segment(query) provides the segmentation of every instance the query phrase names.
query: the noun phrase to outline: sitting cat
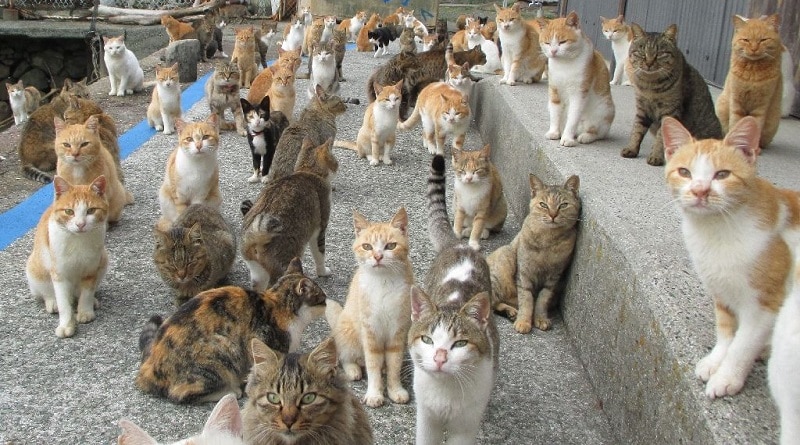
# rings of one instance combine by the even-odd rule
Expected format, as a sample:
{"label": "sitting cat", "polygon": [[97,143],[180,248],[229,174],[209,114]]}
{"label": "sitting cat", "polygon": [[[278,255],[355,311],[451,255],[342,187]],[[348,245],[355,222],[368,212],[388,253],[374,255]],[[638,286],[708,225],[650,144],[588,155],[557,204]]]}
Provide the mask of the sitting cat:
{"label": "sitting cat", "polygon": [[41,93],[33,86],[24,87],[22,80],[20,80],[16,83],[12,83],[6,82],[8,97],[14,119],[15,125],[19,125],[27,121],[30,113],[34,112],[39,106],[41,99]]}
{"label": "sitting cat", "polygon": [[413,128],[421,119],[423,130],[423,144],[430,154],[444,155],[445,137],[452,136],[454,149],[461,149],[469,127],[471,111],[468,100],[462,93],[443,82],[437,82],[428,85],[420,93],[413,111],[407,120],[398,123],[397,130],[407,130]]}
{"label": "sitting cat", "polygon": [[258,68],[256,62],[256,56],[257,48],[254,33],[254,29],[251,25],[247,27],[237,28],[235,31],[235,39],[234,48],[231,57],[231,64],[236,64],[239,72],[239,88],[249,88],[258,72]]}
{"label": "sitting cat", "polygon": [[632,28],[624,22],[624,15],[620,15],[616,18],[610,19],[600,16],[601,22],[602,32],[605,38],[611,41],[612,49],[614,56],[614,69],[613,76],[610,82],[613,85],[631,85],[628,75],[625,71],[625,67],[628,56],[630,45],[633,38]]}
{"label": "sitting cat", "polygon": [[468,48],[471,49],[477,46],[481,48],[481,51],[485,54],[486,62],[482,64],[471,66],[472,72],[491,74],[502,74],[503,66],[501,61],[499,49],[495,41],[484,37],[481,25],[475,26],[477,22],[473,22],[468,29]]}
{"label": "sitting cat", "polygon": [[284,39],[281,45],[281,49],[284,51],[289,51],[300,50],[302,53],[302,49],[305,33],[305,24],[302,16],[293,16],[290,22],[286,25],[285,30]]}
{"label": "sitting cat", "polygon": [[417,50],[416,37],[412,28],[403,28],[398,38],[400,48],[400,52],[406,52],[416,54]]}
{"label": "sitting cat", "polygon": [[171,42],[188,38],[195,38],[195,30],[191,24],[182,22],[169,15],[163,15],[161,18],[161,23],[165,28],[166,33],[168,34],[169,40]]}
{"label": "sitting cat", "polygon": [[532,24],[523,19],[520,13],[519,3],[515,3],[512,7],[504,8],[494,5],[497,12],[496,20],[500,45],[502,49],[501,61],[503,66],[503,76],[500,80],[500,84],[514,85],[518,82],[531,83],[540,81],[547,67],[546,60],[539,45],[539,37],[536,30]]}
{"label": "sitting cat", "polygon": [[366,11],[362,10],[356,12],[352,18],[347,18],[343,19],[336,29],[341,29],[346,31],[346,36],[347,42],[355,43],[355,40],[361,28],[363,27],[367,20]]}
{"label": "sitting cat", "polygon": [[156,84],[152,94],[152,98],[147,110],[147,117],[148,125],[158,131],[162,131],[166,134],[173,134],[175,131],[175,120],[181,117],[181,92],[178,73],[178,63],[176,62],[170,67],[163,67],[158,63],[155,68]]}
{"label": "sitting cat", "polygon": [[308,83],[307,92],[309,99],[313,99],[318,84],[328,94],[338,94],[340,88],[338,76],[339,72],[333,48],[333,42],[326,43],[312,44],[309,65],[310,79]]}
{"label": "sitting cat", "polygon": [[289,125],[289,121],[281,111],[270,111],[270,99],[267,95],[260,103],[252,105],[244,98],[240,98],[248,129],[247,136],[252,157],[253,173],[247,180],[251,183],[260,182],[265,183],[270,169],[278,142],[283,132]]}
{"label": "sitting cat", "polygon": [[130,95],[143,89],[144,74],[136,55],[126,47],[125,43],[124,36],[110,37],[103,36],[104,48],[104,60],[108,73],[110,84],[109,96],[119,96]]}
{"label": "sitting cat", "polygon": [[[245,136],[246,132],[243,113],[239,99],[240,94],[240,73],[236,63],[223,61],[216,62],[214,73],[210,76],[205,85],[205,95],[210,107],[211,114],[215,116],[220,130],[230,130],[235,129],[240,136]],[[225,110],[230,109],[234,117],[234,123],[225,121]]]}
{"label": "sitting cat", "polygon": [[267,94],[270,99],[270,103],[272,110],[281,111],[290,122],[294,120],[294,110],[296,102],[296,77],[295,72],[291,67],[283,66],[279,66],[274,73],[272,79],[272,84]]}
{"label": "sitting cat", "polygon": [[268,94],[273,82],[273,77],[279,68],[288,67],[294,72],[298,69],[301,63],[300,49],[289,51],[284,51],[279,46],[278,51],[279,56],[276,62],[269,67],[260,72],[253,81],[247,95],[247,99],[251,104],[258,103]]}

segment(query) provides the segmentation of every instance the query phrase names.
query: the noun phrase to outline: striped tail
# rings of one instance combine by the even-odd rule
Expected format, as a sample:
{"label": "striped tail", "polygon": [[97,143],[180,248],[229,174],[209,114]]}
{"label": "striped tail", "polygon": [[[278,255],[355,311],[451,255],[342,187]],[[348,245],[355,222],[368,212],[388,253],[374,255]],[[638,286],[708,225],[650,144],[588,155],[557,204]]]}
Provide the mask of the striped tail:
{"label": "striped tail", "polygon": [[433,159],[430,172],[428,179],[428,189],[427,193],[429,205],[428,216],[428,230],[430,239],[434,246],[434,251],[439,252],[444,248],[458,242],[448,219],[445,190],[445,161],[443,155],[436,155]]}
{"label": "striped tail", "polygon": [[445,60],[448,65],[452,65],[457,64],[455,60],[453,55],[454,49],[452,42],[448,42],[445,53]]}
{"label": "striped tail", "polygon": [[152,345],[163,322],[163,318],[159,315],[153,315],[144,327],[139,336],[139,347],[142,357],[143,362],[150,354]]}
{"label": "striped tail", "polygon": [[31,165],[24,165],[22,168],[24,176],[25,176],[29,179],[45,184],[52,183],[53,178],[51,174],[43,171]]}
{"label": "striped tail", "polygon": [[245,216],[250,210],[253,206],[253,202],[251,200],[247,199],[247,200],[242,201],[240,206],[240,210],[243,216]]}

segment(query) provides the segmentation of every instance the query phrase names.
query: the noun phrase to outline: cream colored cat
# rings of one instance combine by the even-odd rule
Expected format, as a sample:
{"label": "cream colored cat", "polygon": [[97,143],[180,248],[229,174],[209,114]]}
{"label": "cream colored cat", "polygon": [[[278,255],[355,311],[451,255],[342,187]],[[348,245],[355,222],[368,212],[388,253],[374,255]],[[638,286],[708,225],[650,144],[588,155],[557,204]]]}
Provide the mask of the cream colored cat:
{"label": "cream colored cat", "polygon": [[624,17],[620,14],[617,18],[609,19],[600,16],[601,22],[602,32],[606,39],[610,40],[615,61],[615,69],[610,83],[614,85],[632,85],[624,68],[626,63],[631,42],[633,39],[633,32],[631,27],[624,22]]}
{"label": "cream colored cat", "polygon": [[294,109],[296,102],[296,89],[295,82],[296,78],[294,70],[289,67],[281,67],[277,69],[272,78],[272,85],[267,94],[270,100],[271,111],[282,111],[290,122],[294,122]]}
{"label": "cream colored cat", "polygon": [[496,19],[500,43],[503,50],[501,57],[504,74],[500,80],[500,84],[514,85],[518,82],[527,83],[539,82],[546,69],[546,58],[542,56],[542,52],[538,44],[539,37],[532,24],[524,21],[519,11],[519,4],[515,3],[512,7],[504,8],[494,5],[497,12]]}
{"label": "cream colored cat", "polygon": [[414,127],[421,119],[423,128],[423,144],[428,150],[430,154],[444,154],[445,140],[447,136],[453,136],[453,148],[461,149],[469,126],[471,110],[467,98],[459,91],[444,82],[434,82],[425,87],[419,94],[414,110],[407,120],[398,123],[397,130],[407,130]]}
{"label": "cream colored cat", "polygon": [[147,110],[147,120],[149,125],[158,131],[162,131],[166,134],[172,134],[175,130],[175,120],[181,117],[181,92],[178,73],[178,63],[176,62],[170,67],[163,67],[158,63],[155,68],[156,80],[156,84],[153,90],[152,98]]}
{"label": "cream colored cat", "polygon": [[258,73],[258,67],[256,63],[257,53],[257,49],[253,26],[239,28],[235,30],[235,39],[234,48],[231,57],[231,63],[237,64],[240,75],[239,80],[239,86],[242,88],[249,88]]}

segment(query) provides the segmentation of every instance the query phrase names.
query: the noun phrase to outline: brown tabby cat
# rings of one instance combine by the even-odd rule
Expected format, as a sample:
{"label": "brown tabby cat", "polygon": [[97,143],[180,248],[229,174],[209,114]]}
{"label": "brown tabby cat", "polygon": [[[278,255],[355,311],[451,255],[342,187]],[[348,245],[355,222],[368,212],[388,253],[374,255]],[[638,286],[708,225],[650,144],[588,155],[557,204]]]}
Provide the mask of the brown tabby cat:
{"label": "brown tabby cat", "polygon": [[255,61],[255,57],[257,50],[253,26],[235,29],[235,39],[234,48],[231,57],[231,62],[237,65],[239,72],[239,86],[242,88],[250,88],[251,85],[258,72],[258,68]]}
{"label": "brown tabby cat", "polygon": [[343,77],[342,66],[344,57],[346,53],[347,35],[346,31],[338,29],[335,29],[331,40],[336,64],[337,77],[339,82],[343,82],[347,80]]}
{"label": "brown tabby cat", "polygon": [[403,29],[398,38],[400,48],[400,52],[417,53],[416,36],[412,28],[403,28]]}
{"label": "brown tabby cat", "polygon": [[538,82],[546,70],[546,60],[538,43],[539,35],[532,24],[524,20],[520,13],[518,2],[512,6],[505,9],[494,5],[497,12],[496,20],[498,29],[498,35],[502,51],[501,60],[503,67],[503,76],[500,80],[500,84],[514,85],[518,82],[527,83]]}
{"label": "brown tabby cat", "polygon": [[514,321],[515,330],[520,333],[529,333],[532,325],[541,330],[551,329],[552,321],[548,312],[556,302],[555,296],[564,273],[571,261],[577,236],[577,223],[580,217],[581,203],[578,193],[580,177],[573,175],[562,185],[546,185],[532,173],[529,177],[531,192],[529,211],[519,232],[510,244],[501,247],[491,253],[487,259],[491,272],[494,295],[494,309]]}
{"label": "brown tabby cat", "polygon": [[733,16],[734,31],[729,71],[722,91],[716,103],[716,113],[724,133],[744,116],[752,116],[756,118],[761,129],[760,147],[765,148],[770,144],[777,131],[781,118],[781,106],[783,82],[781,66],[783,47],[779,31],[779,17],[777,13],[767,17],[746,19],[739,16]]}
{"label": "brown tabby cat", "polygon": [[167,398],[176,403],[198,403],[216,401],[229,393],[241,397],[243,384],[250,368],[251,340],[255,338],[284,353],[299,349],[302,333],[309,324],[324,313],[326,296],[323,290],[303,273],[300,259],[294,258],[274,286],[260,293],[235,286],[228,286],[204,291],[180,306],[177,311],[165,320],[154,314],[141,332],[139,342],[142,358],[135,384],[144,392]]}
{"label": "brown tabby cat", "polygon": [[452,135],[454,149],[461,149],[463,145],[469,125],[471,112],[468,99],[460,92],[444,82],[437,82],[428,85],[420,94],[414,109],[408,119],[398,124],[397,130],[407,130],[413,128],[421,119],[423,130],[423,144],[430,154],[444,155],[445,138]]}
{"label": "brown tabby cat", "polygon": [[[209,78],[205,85],[205,95],[208,101],[211,113],[216,116],[220,130],[231,130],[235,128],[236,132],[242,136],[246,136],[246,130],[244,122],[244,117],[239,98],[240,94],[240,73],[236,63],[221,61],[216,63],[214,73]],[[225,121],[225,110],[230,109],[234,117],[234,123]]]}
{"label": "brown tabby cat", "polygon": [[362,406],[343,380],[337,366],[337,356],[334,341],[328,338],[307,354],[290,353],[285,355],[270,348],[257,339],[253,339],[251,345],[253,366],[247,381],[246,392],[249,398],[242,410],[245,440],[252,445],[287,445],[303,443],[369,445],[373,444],[373,435],[369,420]]}
{"label": "brown tabby cat", "polygon": [[247,99],[249,103],[259,103],[267,94],[272,85],[272,79],[275,72],[281,67],[291,67],[292,71],[296,72],[301,63],[301,57],[299,49],[288,51],[284,51],[282,48],[278,47],[279,56],[277,60],[274,64],[260,72],[253,81],[248,92]]}
{"label": "brown tabby cat", "polygon": [[295,72],[291,67],[278,67],[274,73],[272,79],[272,85],[267,95],[270,99],[271,110],[276,111],[281,111],[291,123],[294,119],[294,110],[296,101]]}

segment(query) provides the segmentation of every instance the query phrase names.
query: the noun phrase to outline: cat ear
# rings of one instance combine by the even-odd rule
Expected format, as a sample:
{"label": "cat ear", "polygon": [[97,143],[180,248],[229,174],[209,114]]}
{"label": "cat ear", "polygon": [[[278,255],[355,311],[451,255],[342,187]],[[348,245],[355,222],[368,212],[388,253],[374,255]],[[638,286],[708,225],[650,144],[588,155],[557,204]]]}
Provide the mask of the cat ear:
{"label": "cat ear", "polygon": [[685,145],[692,143],[694,140],[691,134],[677,119],[668,116],[663,118],[661,124],[661,132],[664,148],[665,156],[668,161],[678,149]]}
{"label": "cat ear", "polygon": [[56,197],[59,197],[73,187],[70,183],[60,176],[56,175],[53,179],[54,190]]}
{"label": "cat ear", "polygon": [[747,19],[739,15],[735,15],[732,17],[733,27],[734,25],[734,30],[738,30],[746,23]]}
{"label": "cat ear", "polygon": [[723,142],[727,146],[731,146],[742,153],[747,161],[751,164],[754,164],[760,151],[759,143],[761,134],[760,127],[757,120],[751,116],[746,116],[738,121],[729,131]]}
{"label": "cat ear", "polygon": [[408,216],[405,207],[400,207],[394,216],[391,221],[391,226],[399,229],[405,235],[407,234]]}
{"label": "cat ear", "polygon": [[178,62],[176,62],[169,68],[174,71],[178,70],[179,66]]}
{"label": "cat ear", "polygon": [[252,109],[252,107],[249,101],[245,98],[240,98],[240,102],[242,109],[243,113],[245,114],[249,113]]}
{"label": "cat ear", "polygon": [[474,320],[481,329],[485,329],[489,322],[491,315],[491,311],[490,296],[488,292],[481,292],[472,297],[462,308],[461,312]]}
{"label": "cat ear", "polygon": [[404,79],[400,79],[395,85],[395,88],[399,90],[401,93],[402,95],[402,88]]}
{"label": "cat ear", "polygon": [[624,17],[621,13],[617,18],[617,19],[620,23],[624,23]]}
{"label": "cat ear", "polygon": [[57,116],[55,116],[54,119],[54,125],[56,133],[58,133],[63,130],[66,126],[66,124],[64,120]]}
{"label": "cat ear", "polygon": [[202,245],[203,241],[200,222],[195,222],[189,229],[187,235],[189,239],[193,245]]}
{"label": "cat ear", "polygon": [[175,128],[178,132],[182,131],[182,129],[186,126],[186,122],[181,118],[176,118],[174,122]]}
{"label": "cat ear", "polygon": [[271,363],[277,363],[280,358],[279,353],[273,350],[256,337],[251,340],[251,352],[254,365],[258,365],[268,361]]}
{"label": "cat ear", "polygon": [[571,175],[565,182],[564,187],[572,192],[577,196],[579,191],[580,181],[579,176],[575,175]]}
{"label": "cat ear", "polygon": [[480,156],[487,160],[491,159],[490,158],[491,152],[491,145],[489,144],[485,144],[481,150]]}
{"label": "cat ear", "polygon": [[529,183],[531,192],[531,196],[535,196],[539,191],[543,190],[546,186],[537,176],[533,174],[529,174]]}
{"label": "cat ear", "polygon": [[101,197],[105,196],[107,185],[107,178],[103,175],[101,175],[94,179],[94,180],[90,185],[91,190],[96,194]]}
{"label": "cat ear", "polygon": [[633,33],[634,39],[639,38],[641,38],[645,36],[645,32],[637,23],[633,23],[632,22],[631,27]]}
{"label": "cat ear", "polygon": [[215,113],[211,113],[205,122],[211,125],[217,129],[218,131],[219,127],[219,115]]}
{"label": "cat ear", "polygon": [[780,27],[780,18],[779,14],[776,13],[769,16],[764,19],[767,23],[774,27],[775,31],[779,31]]}
{"label": "cat ear", "polygon": [[670,24],[666,29],[663,34],[664,34],[664,36],[668,38],[674,42],[677,42],[677,37],[678,29],[676,24]]}
{"label": "cat ear", "polygon": [[570,27],[574,28],[578,28],[580,23],[579,18],[576,12],[575,11],[571,11],[566,17],[565,24]]}
{"label": "cat ear", "polygon": [[318,98],[323,101],[325,101],[326,100],[328,96],[324,89],[320,84],[316,84],[315,89],[315,93]]}
{"label": "cat ear", "polygon": [[354,224],[354,228],[356,236],[364,229],[369,226],[369,222],[362,214],[357,211],[354,211],[353,216]]}
{"label": "cat ear", "polygon": [[427,294],[416,286],[412,286],[410,294],[411,294],[411,317],[412,321],[419,321],[424,316],[433,310],[434,306]]}
{"label": "cat ear", "polygon": [[85,122],[84,124],[85,128],[89,130],[93,133],[97,133],[98,129],[99,121],[97,115],[95,114],[96,115],[91,115]]}
{"label": "cat ear", "polygon": [[208,431],[221,432],[228,432],[237,437],[242,438],[243,424],[237,398],[232,394],[227,394],[217,402],[204,427],[203,433]]}
{"label": "cat ear", "polygon": [[335,342],[333,337],[328,337],[319,344],[309,355],[307,361],[317,368],[330,378],[337,376],[338,357]]}
{"label": "cat ear", "polygon": [[549,22],[547,19],[543,18],[539,17],[541,18],[537,18],[531,22],[536,30],[537,32],[541,34],[544,29],[546,29],[547,26]]}
{"label": "cat ear", "polygon": [[294,257],[290,262],[286,270],[285,274],[303,273],[302,262],[300,258],[298,257]]}
{"label": "cat ear", "polygon": [[117,442],[118,445],[158,445],[156,441],[143,430],[132,422],[126,419],[121,419],[118,424],[122,430],[122,434],[118,435]]}
{"label": "cat ear", "polygon": [[270,96],[266,95],[261,101],[259,105],[260,108],[268,113],[270,112]]}
{"label": "cat ear", "polygon": [[382,91],[383,87],[382,85],[381,85],[377,82],[373,82],[373,88],[376,94],[378,94]]}
{"label": "cat ear", "polygon": [[502,12],[503,9],[496,4],[493,4],[494,7],[497,13],[498,11],[498,13]]}

